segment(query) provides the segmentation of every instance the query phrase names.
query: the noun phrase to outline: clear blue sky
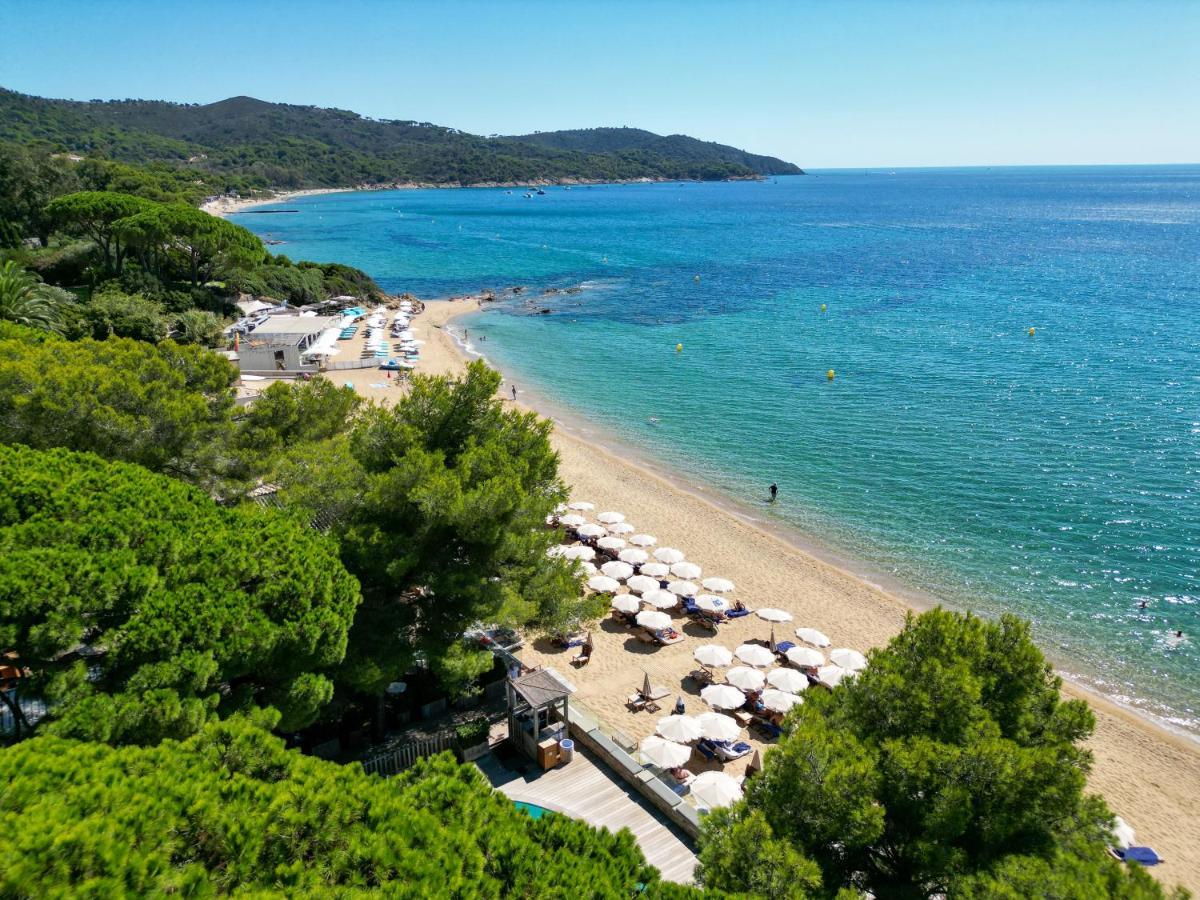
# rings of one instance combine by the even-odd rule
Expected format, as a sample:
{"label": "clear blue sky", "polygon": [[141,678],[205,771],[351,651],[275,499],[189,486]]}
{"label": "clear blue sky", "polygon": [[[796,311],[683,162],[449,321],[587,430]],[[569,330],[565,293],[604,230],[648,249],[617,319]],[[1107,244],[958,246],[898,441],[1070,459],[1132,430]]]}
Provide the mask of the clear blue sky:
{"label": "clear blue sky", "polygon": [[348,108],[370,116],[430,121],[484,134],[626,124],[664,133],[680,132],[779,156],[809,167],[1067,163],[1200,162],[1200,0],[943,2],[654,2],[406,2],[206,0],[148,2],[0,0],[0,19],[6,33],[0,58],[0,85],[27,93],[76,99],[141,97],[204,103],[243,93],[267,100]]}

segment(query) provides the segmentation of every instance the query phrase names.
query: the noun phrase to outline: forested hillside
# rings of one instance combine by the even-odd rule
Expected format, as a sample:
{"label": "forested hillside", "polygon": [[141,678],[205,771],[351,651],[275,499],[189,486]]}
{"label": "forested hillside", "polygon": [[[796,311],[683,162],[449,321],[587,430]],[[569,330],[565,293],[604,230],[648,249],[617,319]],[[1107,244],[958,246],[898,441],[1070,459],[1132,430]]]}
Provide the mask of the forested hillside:
{"label": "forested hillside", "polygon": [[193,174],[199,182],[222,184],[234,181],[256,188],[290,188],[401,183],[468,184],[546,180],[721,179],[797,173],[801,170],[787,162],[681,136],[662,137],[633,129],[612,129],[540,134],[524,137],[483,137],[428,123],[370,119],[350,111],[264,102],[245,96],[204,105],[138,100],[80,102],[40,98],[0,89],[0,139],[25,144],[44,141],[60,151],[130,163],[165,163]]}

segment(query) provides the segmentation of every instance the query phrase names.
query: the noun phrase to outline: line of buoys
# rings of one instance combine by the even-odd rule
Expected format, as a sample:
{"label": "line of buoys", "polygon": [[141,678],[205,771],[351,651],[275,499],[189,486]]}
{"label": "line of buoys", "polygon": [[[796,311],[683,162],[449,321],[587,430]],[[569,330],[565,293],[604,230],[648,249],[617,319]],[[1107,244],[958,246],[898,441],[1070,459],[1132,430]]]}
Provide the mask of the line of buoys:
{"label": "line of buoys", "polygon": [[826,375],[827,379],[831,381],[835,379],[836,375],[835,370],[831,368],[831,369],[827,370]]}

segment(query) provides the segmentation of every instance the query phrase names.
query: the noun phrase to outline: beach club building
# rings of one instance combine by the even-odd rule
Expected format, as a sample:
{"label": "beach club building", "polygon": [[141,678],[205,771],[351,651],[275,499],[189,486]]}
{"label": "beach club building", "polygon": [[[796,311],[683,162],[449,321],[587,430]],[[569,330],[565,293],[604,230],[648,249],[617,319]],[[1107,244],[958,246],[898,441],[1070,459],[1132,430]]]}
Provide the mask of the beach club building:
{"label": "beach club building", "polygon": [[254,373],[291,372],[319,372],[320,357],[312,353],[326,332],[332,334],[334,340],[343,320],[340,316],[270,316],[253,330],[239,338],[238,361],[240,371]]}

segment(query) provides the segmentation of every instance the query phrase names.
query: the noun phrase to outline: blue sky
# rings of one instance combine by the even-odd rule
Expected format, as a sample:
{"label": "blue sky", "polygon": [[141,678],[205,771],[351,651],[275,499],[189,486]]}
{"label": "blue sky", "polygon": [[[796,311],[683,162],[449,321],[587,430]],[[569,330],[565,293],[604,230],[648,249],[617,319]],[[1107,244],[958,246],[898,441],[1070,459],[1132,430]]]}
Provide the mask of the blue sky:
{"label": "blue sky", "polygon": [[268,100],[346,108],[372,116],[430,121],[484,134],[628,124],[663,133],[681,132],[780,156],[806,167],[1200,162],[1200,0],[1049,2],[837,2],[745,3],[687,2],[354,2],[271,2],[212,0],[144,2],[0,0],[0,21],[7,32],[0,58],[0,85],[28,93],[77,99],[134,97],[208,102],[243,93]]}

